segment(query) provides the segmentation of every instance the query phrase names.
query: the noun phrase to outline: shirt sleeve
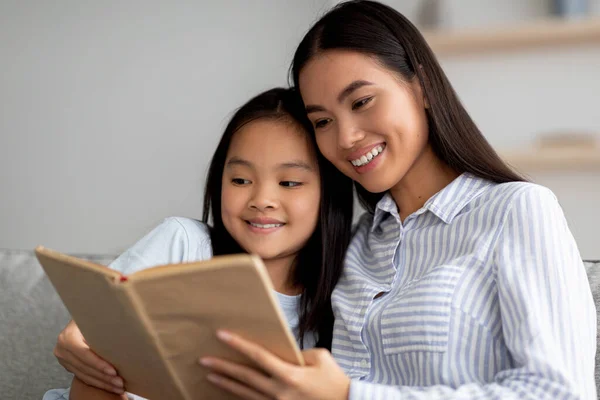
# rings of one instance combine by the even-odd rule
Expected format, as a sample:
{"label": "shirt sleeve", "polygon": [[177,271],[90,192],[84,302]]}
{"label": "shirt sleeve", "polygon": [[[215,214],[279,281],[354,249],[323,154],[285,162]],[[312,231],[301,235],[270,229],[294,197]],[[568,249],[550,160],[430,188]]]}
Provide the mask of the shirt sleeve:
{"label": "shirt sleeve", "polygon": [[69,396],[70,390],[69,388],[65,389],[53,389],[46,392],[43,396],[42,400],[69,400]]}
{"label": "shirt sleeve", "polygon": [[126,275],[151,267],[169,264],[203,260],[208,259],[212,256],[212,251],[208,227],[200,222],[188,218],[174,217],[169,217],[122,254],[108,266]]}
{"label": "shirt sleeve", "polygon": [[[42,400],[69,400],[70,388],[65,389],[53,389],[45,393]],[[147,399],[130,393],[126,393],[128,400],[147,400]]]}
{"label": "shirt sleeve", "polygon": [[575,242],[556,198],[550,190],[536,185],[528,185],[511,203],[498,237],[493,257],[502,319],[504,339],[514,362],[514,368],[496,374],[493,384],[466,384],[455,388],[447,386],[417,387],[395,387],[354,380],[351,384],[349,399],[553,399],[596,399],[594,372],[596,345],[596,312],[584,266]]}

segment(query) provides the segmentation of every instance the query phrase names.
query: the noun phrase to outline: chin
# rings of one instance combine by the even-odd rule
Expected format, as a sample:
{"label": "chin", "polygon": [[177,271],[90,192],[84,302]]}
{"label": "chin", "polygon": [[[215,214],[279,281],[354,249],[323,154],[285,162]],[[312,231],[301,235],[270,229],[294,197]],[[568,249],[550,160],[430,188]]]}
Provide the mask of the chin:
{"label": "chin", "polygon": [[379,193],[386,192],[391,189],[392,185],[385,182],[379,182],[371,180],[367,180],[366,182],[361,182],[359,179],[357,182],[366,190],[371,193]]}
{"label": "chin", "polygon": [[265,260],[269,260],[277,258],[280,254],[280,253],[271,249],[268,250],[264,249],[257,249],[252,253],[258,255],[261,259]]}
{"label": "chin", "polygon": [[262,261],[266,263],[273,262],[277,260],[281,260],[287,258],[279,254],[273,254],[270,253],[266,254],[258,254]]}

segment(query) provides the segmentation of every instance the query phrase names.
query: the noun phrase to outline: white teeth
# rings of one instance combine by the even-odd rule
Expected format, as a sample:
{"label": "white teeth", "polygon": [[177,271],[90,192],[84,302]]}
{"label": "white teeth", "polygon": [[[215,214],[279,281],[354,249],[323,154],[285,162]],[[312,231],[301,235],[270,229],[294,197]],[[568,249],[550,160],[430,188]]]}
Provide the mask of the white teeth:
{"label": "white teeth", "polygon": [[278,227],[282,226],[284,224],[259,224],[251,222],[250,221],[250,225],[263,229],[266,229]]}
{"label": "white teeth", "polygon": [[372,149],[364,155],[357,159],[349,161],[355,166],[362,166],[367,164],[373,159],[383,152],[384,146],[380,145]]}

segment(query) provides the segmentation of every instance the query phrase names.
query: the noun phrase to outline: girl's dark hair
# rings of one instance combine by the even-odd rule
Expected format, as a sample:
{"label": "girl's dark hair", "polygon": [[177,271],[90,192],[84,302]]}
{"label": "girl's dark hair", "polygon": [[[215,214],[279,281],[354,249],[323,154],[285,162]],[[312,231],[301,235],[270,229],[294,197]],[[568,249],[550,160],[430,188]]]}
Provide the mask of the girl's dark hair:
{"label": "girl's dark hair", "polygon": [[[306,34],[296,51],[290,68],[294,86],[299,88],[299,75],[303,67],[315,56],[325,51],[335,49],[355,51],[374,57],[385,67],[399,74],[402,79],[410,82],[416,75],[423,90],[424,96],[429,105],[426,113],[429,126],[429,140],[436,155],[459,173],[466,172],[499,183],[525,180],[503,162],[484,137],[461,103],[432,51],[418,29],[404,16],[392,8],[374,1],[356,0],[339,4],[322,17]],[[371,214],[384,193],[371,193],[355,182],[359,200]]]}
{"label": "girl's dark hair", "polygon": [[251,122],[263,119],[293,123],[306,132],[316,155],[321,179],[321,194],[319,218],[315,231],[299,254],[293,271],[295,283],[303,288],[300,304],[299,317],[299,340],[302,345],[306,332],[315,332],[318,338],[317,347],[331,348],[333,325],[333,314],[331,306],[331,294],[342,271],[344,255],[350,240],[353,209],[352,181],[341,173],[318,152],[311,124],[306,115],[300,97],[294,89],[274,88],[256,96],[238,109],[228,124],[214,154],[209,167],[205,190],[202,222],[209,224],[212,219],[211,235],[213,254],[219,255],[245,252],[224,227],[221,214],[222,179],[228,149],[235,133]]}

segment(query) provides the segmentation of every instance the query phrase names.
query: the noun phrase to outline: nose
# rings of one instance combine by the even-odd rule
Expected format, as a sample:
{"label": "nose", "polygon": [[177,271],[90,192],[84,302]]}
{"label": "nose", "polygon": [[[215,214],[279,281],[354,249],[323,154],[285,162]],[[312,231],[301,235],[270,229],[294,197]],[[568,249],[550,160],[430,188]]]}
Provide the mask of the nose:
{"label": "nose", "polygon": [[277,195],[277,191],[269,185],[263,184],[255,184],[253,190],[252,195],[248,204],[249,208],[263,212],[264,211],[277,209],[278,205]]}
{"label": "nose", "polygon": [[338,146],[342,149],[346,150],[351,149],[359,142],[364,139],[365,136],[364,131],[350,121],[346,121],[338,120]]}

